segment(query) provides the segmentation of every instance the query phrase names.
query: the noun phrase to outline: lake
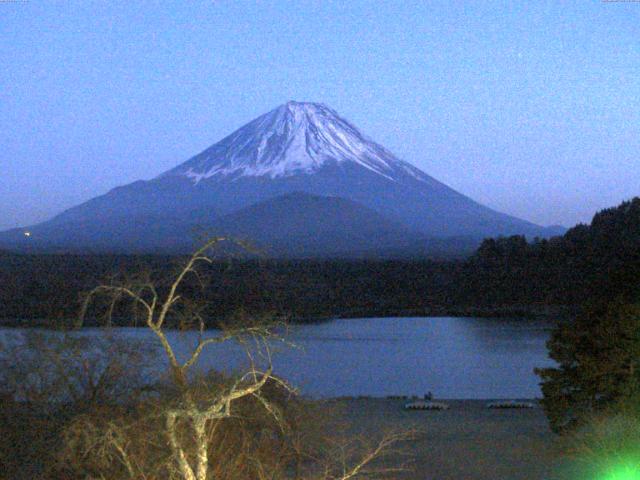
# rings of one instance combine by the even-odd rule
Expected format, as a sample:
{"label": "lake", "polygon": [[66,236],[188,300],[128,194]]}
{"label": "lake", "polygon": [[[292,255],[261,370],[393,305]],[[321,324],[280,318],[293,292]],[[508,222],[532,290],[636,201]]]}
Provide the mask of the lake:
{"label": "lake", "polygon": [[[276,346],[273,361],[275,373],[287,379],[304,394],[314,397],[416,395],[432,392],[436,398],[476,399],[531,398],[540,396],[539,379],[533,372],[533,368],[554,365],[547,355],[545,344],[553,325],[548,322],[514,319],[428,317],[424,318],[382,318],[340,319],[317,324],[294,326],[289,338],[297,347]],[[200,363],[204,368],[227,366],[239,368],[246,364],[246,356],[236,344],[227,343],[209,348],[202,356]],[[196,332],[170,332],[169,337],[177,346],[176,350],[184,357],[197,339]],[[146,329],[119,328],[116,334],[135,339],[153,338]],[[84,329],[81,335],[97,335],[98,329]],[[2,329],[2,334],[17,329]]]}

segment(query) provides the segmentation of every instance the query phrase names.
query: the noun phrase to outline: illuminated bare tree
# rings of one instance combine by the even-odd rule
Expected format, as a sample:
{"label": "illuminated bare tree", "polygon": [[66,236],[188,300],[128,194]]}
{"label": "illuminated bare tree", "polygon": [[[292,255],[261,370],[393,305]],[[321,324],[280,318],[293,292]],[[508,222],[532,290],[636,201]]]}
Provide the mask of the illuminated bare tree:
{"label": "illuminated bare tree", "polygon": [[[285,383],[273,375],[268,339],[274,335],[272,325],[256,325],[227,330],[218,335],[206,336],[206,325],[198,309],[186,309],[198,324],[200,334],[198,343],[187,359],[180,361],[165,331],[166,322],[182,298],[180,288],[188,275],[199,276],[197,267],[203,263],[213,263],[208,252],[226,238],[218,237],[208,241],[190,257],[168,288],[168,293],[162,298],[151,281],[117,285],[101,285],[88,294],[84,303],[81,319],[85,316],[90,302],[97,296],[105,296],[110,300],[106,315],[112,315],[116,304],[123,299],[128,299],[142,310],[143,321],[159,341],[170,366],[172,376],[181,391],[182,404],[166,411],[165,425],[172,453],[181,477],[187,480],[207,480],[209,464],[207,425],[213,421],[231,417],[234,402],[248,396],[256,397],[273,416],[279,414],[259,392],[269,379],[289,388]],[[201,354],[207,346],[224,342],[231,339],[244,340],[249,337],[266,354],[267,366],[261,370],[252,360],[249,369],[229,387],[221,389],[204,404],[189,387],[189,370],[195,366]],[[189,449],[178,432],[184,423],[193,431],[191,440],[195,445],[195,458],[191,459],[187,453]]]}
{"label": "illuminated bare tree", "polygon": [[[288,428],[280,407],[263,394],[266,385],[274,385],[291,395],[295,391],[284,381],[273,374],[271,347],[275,339],[282,339],[277,333],[283,324],[275,322],[258,322],[223,328],[218,334],[208,333],[203,305],[186,298],[184,284],[190,276],[201,282],[201,266],[213,263],[212,250],[227,239],[221,236],[208,241],[191,256],[169,284],[164,287],[162,295],[150,277],[116,284],[102,285],[89,292],[85,300],[80,318],[83,322],[91,304],[98,299],[106,300],[106,317],[110,320],[121,301],[126,301],[138,311],[143,322],[157,339],[168,362],[173,383],[179,393],[177,402],[162,410],[164,430],[170,450],[170,477],[186,480],[210,480],[216,477],[211,455],[216,446],[211,443],[220,421],[232,418],[240,401],[251,398],[284,430]],[[197,385],[195,368],[206,347],[230,340],[238,341],[244,346],[249,360],[249,367],[232,381],[209,385]],[[340,465],[325,465],[304,477],[297,474],[285,478],[307,478],[341,480],[368,478],[366,467],[393,443],[401,440],[405,436],[392,435],[384,438],[381,443],[347,467],[346,457]],[[111,423],[102,441],[110,445],[109,455],[125,466],[130,478],[142,478],[125,448],[126,429]],[[183,325],[196,326],[199,333],[197,343],[186,358],[180,359],[165,329],[177,319]],[[259,460],[255,460],[258,478],[277,478],[261,465]],[[250,451],[244,458],[251,460]],[[81,427],[81,434],[88,429]]]}

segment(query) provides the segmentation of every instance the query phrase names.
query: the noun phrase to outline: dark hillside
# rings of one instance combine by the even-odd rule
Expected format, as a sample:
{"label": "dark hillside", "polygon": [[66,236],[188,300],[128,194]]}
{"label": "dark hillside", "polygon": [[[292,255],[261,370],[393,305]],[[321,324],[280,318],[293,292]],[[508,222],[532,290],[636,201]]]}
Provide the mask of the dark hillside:
{"label": "dark hillside", "polygon": [[[393,260],[242,260],[216,263],[208,268],[210,283],[205,292],[214,316],[226,316],[241,308],[248,312],[290,315],[296,320],[344,316],[374,316],[464,314],[518,314],[545,311],[558,306],[572,308],[600,298],[637,297],[640,293],[640,199],[636,198],[617,207],[604,210],[595,215],[591,225],[578,225],[562,236],[528,242],[521,236],[485,240],[473,256],[465,261]],[[107,280],[109,276],[148,270],[157,278],[164,276],[182,257],[156,256],[63,255],[22,255],[0,254],[0,317],[6,319],[49,319],[74,317],[78,310],[79,293]]]}
{"label": "dark hillside", "polygon": [[581,304],[596,297],[611,298],[618,295],[636,297],[640,291],[640,198],[635,198],[616,207],[603,210],[595,215],[590,225],[577,225],[561,236],[548,239],[537,239],[530,244],[521,236],[485,240],[472,258],[465,265],[464,273],[460,279],[463,283],[462,293],[477,304],[525,303],[560,304]]}

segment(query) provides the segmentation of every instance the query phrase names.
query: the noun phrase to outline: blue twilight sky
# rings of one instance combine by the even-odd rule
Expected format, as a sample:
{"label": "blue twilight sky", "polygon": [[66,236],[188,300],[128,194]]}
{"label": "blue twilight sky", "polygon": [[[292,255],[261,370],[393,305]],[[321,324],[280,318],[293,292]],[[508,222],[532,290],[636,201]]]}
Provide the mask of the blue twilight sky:
{"label": "blue twilight sky", "polygon": [[289,100],[316,101],[328,104],[375,140],[438,179],[488,206],[539,223],[568,225],[589,220],[594,211],[640,194],[640,3],[589,0],[431,1],[232,0],[186,1],[80,1],[0,0],[0,229],[34,223],[123,183],[151,178],[189,158],[253,118]]}

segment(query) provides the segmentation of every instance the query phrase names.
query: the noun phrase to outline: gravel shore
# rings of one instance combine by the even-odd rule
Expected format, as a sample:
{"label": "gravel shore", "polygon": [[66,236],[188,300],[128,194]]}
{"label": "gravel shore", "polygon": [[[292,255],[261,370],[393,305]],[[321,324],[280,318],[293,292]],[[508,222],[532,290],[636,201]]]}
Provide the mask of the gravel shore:
{"label": "gravel shore", "polygon": [[535,403],[536,407],[531,409],[489,409],[486,405],[493,400],[436,400],[448,404],[449,409],[441,411],[407,411],[402,408],[408,400],[379,398],[346,398],[326,401],[327,405],[333,405],[353,432],[368,438],[372,438],[390,430],[414,429],[420,432],[416,438],[403,446],[412,462],[412,470],[393,477],[402,479],[457,480],[539,480],[553,478],[553,472],[559,462],[556,436],[550,431],[544,413],[535,400],[519,399]]}

